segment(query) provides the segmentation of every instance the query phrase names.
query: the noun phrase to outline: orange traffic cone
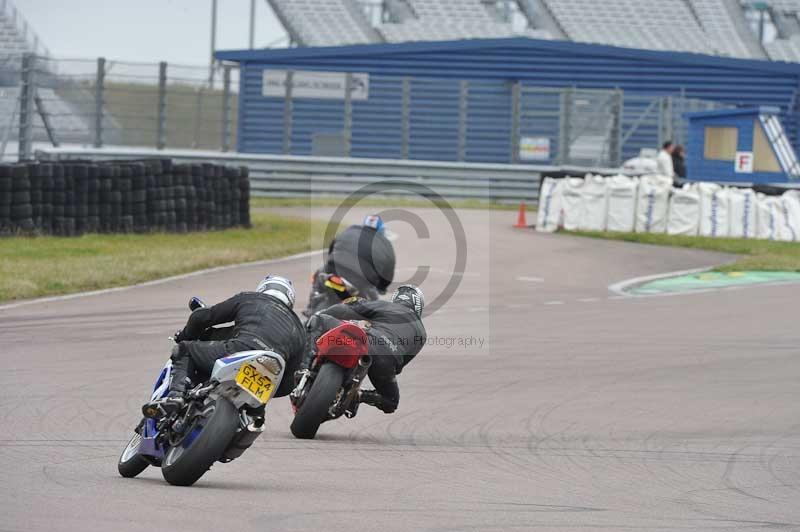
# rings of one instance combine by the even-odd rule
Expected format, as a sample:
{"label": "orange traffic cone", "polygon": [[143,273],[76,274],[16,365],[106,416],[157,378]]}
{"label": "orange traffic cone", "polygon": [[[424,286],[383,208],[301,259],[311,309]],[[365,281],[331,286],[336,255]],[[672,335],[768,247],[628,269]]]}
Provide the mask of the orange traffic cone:
{"label": "orange traffic cone", "polygon": [[518,213],[517,222],[514,226],[516,228],[527,228],[528,226],[526,222],[526,210],[525,203],[521,201]]}

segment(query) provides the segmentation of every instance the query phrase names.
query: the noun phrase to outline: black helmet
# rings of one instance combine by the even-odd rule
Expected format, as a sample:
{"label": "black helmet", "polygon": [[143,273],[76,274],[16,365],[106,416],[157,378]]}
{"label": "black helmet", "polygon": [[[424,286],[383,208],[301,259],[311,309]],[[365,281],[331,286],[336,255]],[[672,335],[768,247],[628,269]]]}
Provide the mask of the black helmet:
{"label": "black helmet", "polygon": [[394,303],[402,304],[414,310],[418,317],[421,317],[424,306],[424,297],[420,288],[414,285],[400,285],[392,295],[391,300]]}
{"label": "black helmet", "polygon": [[292,281],[283,277],[275,275],[269,275],[259,283],[256,291],[273,297],[282,302],[292,310],[295,301],[295,293]]}

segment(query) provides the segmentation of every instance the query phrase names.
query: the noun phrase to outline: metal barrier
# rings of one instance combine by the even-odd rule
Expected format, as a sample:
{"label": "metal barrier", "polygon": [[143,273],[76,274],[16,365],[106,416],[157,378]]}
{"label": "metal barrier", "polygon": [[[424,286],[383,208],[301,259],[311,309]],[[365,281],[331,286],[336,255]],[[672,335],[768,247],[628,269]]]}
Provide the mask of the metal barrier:
{"label": "metal barrier", "polygon": [[[56,59],[30,55],[0,58],[0,73],[0,156],[18,140],[18,159],[28,160],[36,143],[142,147],[164,149],[236,149],[252,153],[449,161],[492,164],[523,163],[546,165],[617,166],[644,147],[656,148],[666,139],[685,141],[683,111],[717,107],[718,103],[687,99],[683,93],[670,96],[638,95],[612,89],[545,88],[521,81],[407,77],[383,74],[342,73],[342,98],[313,98],[294,88],[308,83],[308,71],[267,70],[267,82],[263,69],[240,81],[240,69],[225,62],[215,80],[208,80],[208,68],[161,63],[134,63],[109,60]],[[240,93],[249,106],[239,114]]]}
{"label": "metal barrier", "polygon": [[384,196],[429,197],[432,191],[447,199],[472,199],[502,202],[528,201],[535,202],[538,198],[540,180],[543,173],[565,171],[580,175],[590,172],[609,173],[614,169],[520,165],[513,165],[351,158],[289,156],[279,155],[260,155],[182,150],[166,150],[54,148],[35,152],[38,159],[137,159],[153,157],[169,158],[179,162],[210,162],[229,165],[247,165],[250,170],[251,188],[253,195],[293,197],[316,195],[346,196],[369,184],[385,184],[386,188],[378,186],[375,193]]}

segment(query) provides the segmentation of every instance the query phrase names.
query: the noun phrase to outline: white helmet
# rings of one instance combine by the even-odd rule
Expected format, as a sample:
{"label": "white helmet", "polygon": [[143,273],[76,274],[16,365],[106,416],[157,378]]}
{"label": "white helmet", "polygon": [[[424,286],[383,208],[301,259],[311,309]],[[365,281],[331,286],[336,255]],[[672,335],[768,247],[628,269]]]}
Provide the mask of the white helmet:
{"label": "white helmet", "polygon": [[273,297],[279,300],[292,310],[295,302],[295,291],[291,280],[284,277],[273,275],[267,275],[259,284],[256,291]]}

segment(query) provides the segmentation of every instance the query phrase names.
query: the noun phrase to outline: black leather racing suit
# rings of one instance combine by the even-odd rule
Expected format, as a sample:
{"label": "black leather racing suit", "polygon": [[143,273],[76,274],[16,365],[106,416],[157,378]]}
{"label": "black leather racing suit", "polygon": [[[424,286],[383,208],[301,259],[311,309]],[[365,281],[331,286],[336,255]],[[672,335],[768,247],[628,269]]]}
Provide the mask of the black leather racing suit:
{"label": "black leather racing suit", "polygon": [[[173,351],[173,376],[171,390],[182,390],[185,376],[194,377],[197,372],[202,380],[209,376],[216,360],[239,351],[254,350],[271,350],[283,356],[286,363],[283,379],[276,391],[275,397],[286,396],[292,389],[292,375],[301,362],[306,343],[306,331],[296,314],[280,301],[271,296],[256,292],[242,292],[216,305],[196,310],[191,314],[185,327],[178,335],[179,343]],[[232,327],[212,328],[214,325],[235,322]]]}
{"label": "black leather racing suit", "polygon": [[329,248],[326,264],[322,269],[327,273],[334,273],[342,276],[358,288],[360,293],[368,299],[377,299],[376,290],[383,294],[394,279],[395,255],[392,244],[384,234],[369,226],[354,225],[347,228],[334,239]]}
{"label": "black leather racing suit", "polygon": [[332,306],[312,316],[308,323],[310,348],[307,352],[303,367],[308,367],[314,352],[313,343],[325,332],[339,325],[344,320],[367,320],[370,324],[366,331],[369,339],[369,350],[372,360],[368,375],[376,390],[382,397],[381,409],[388,413],[396,409],[399,402],[399,391],[396,376],[420,351],[428,338],[422,321],[412,309],[402,304],[382,300],[370,301],[359,299]]}

